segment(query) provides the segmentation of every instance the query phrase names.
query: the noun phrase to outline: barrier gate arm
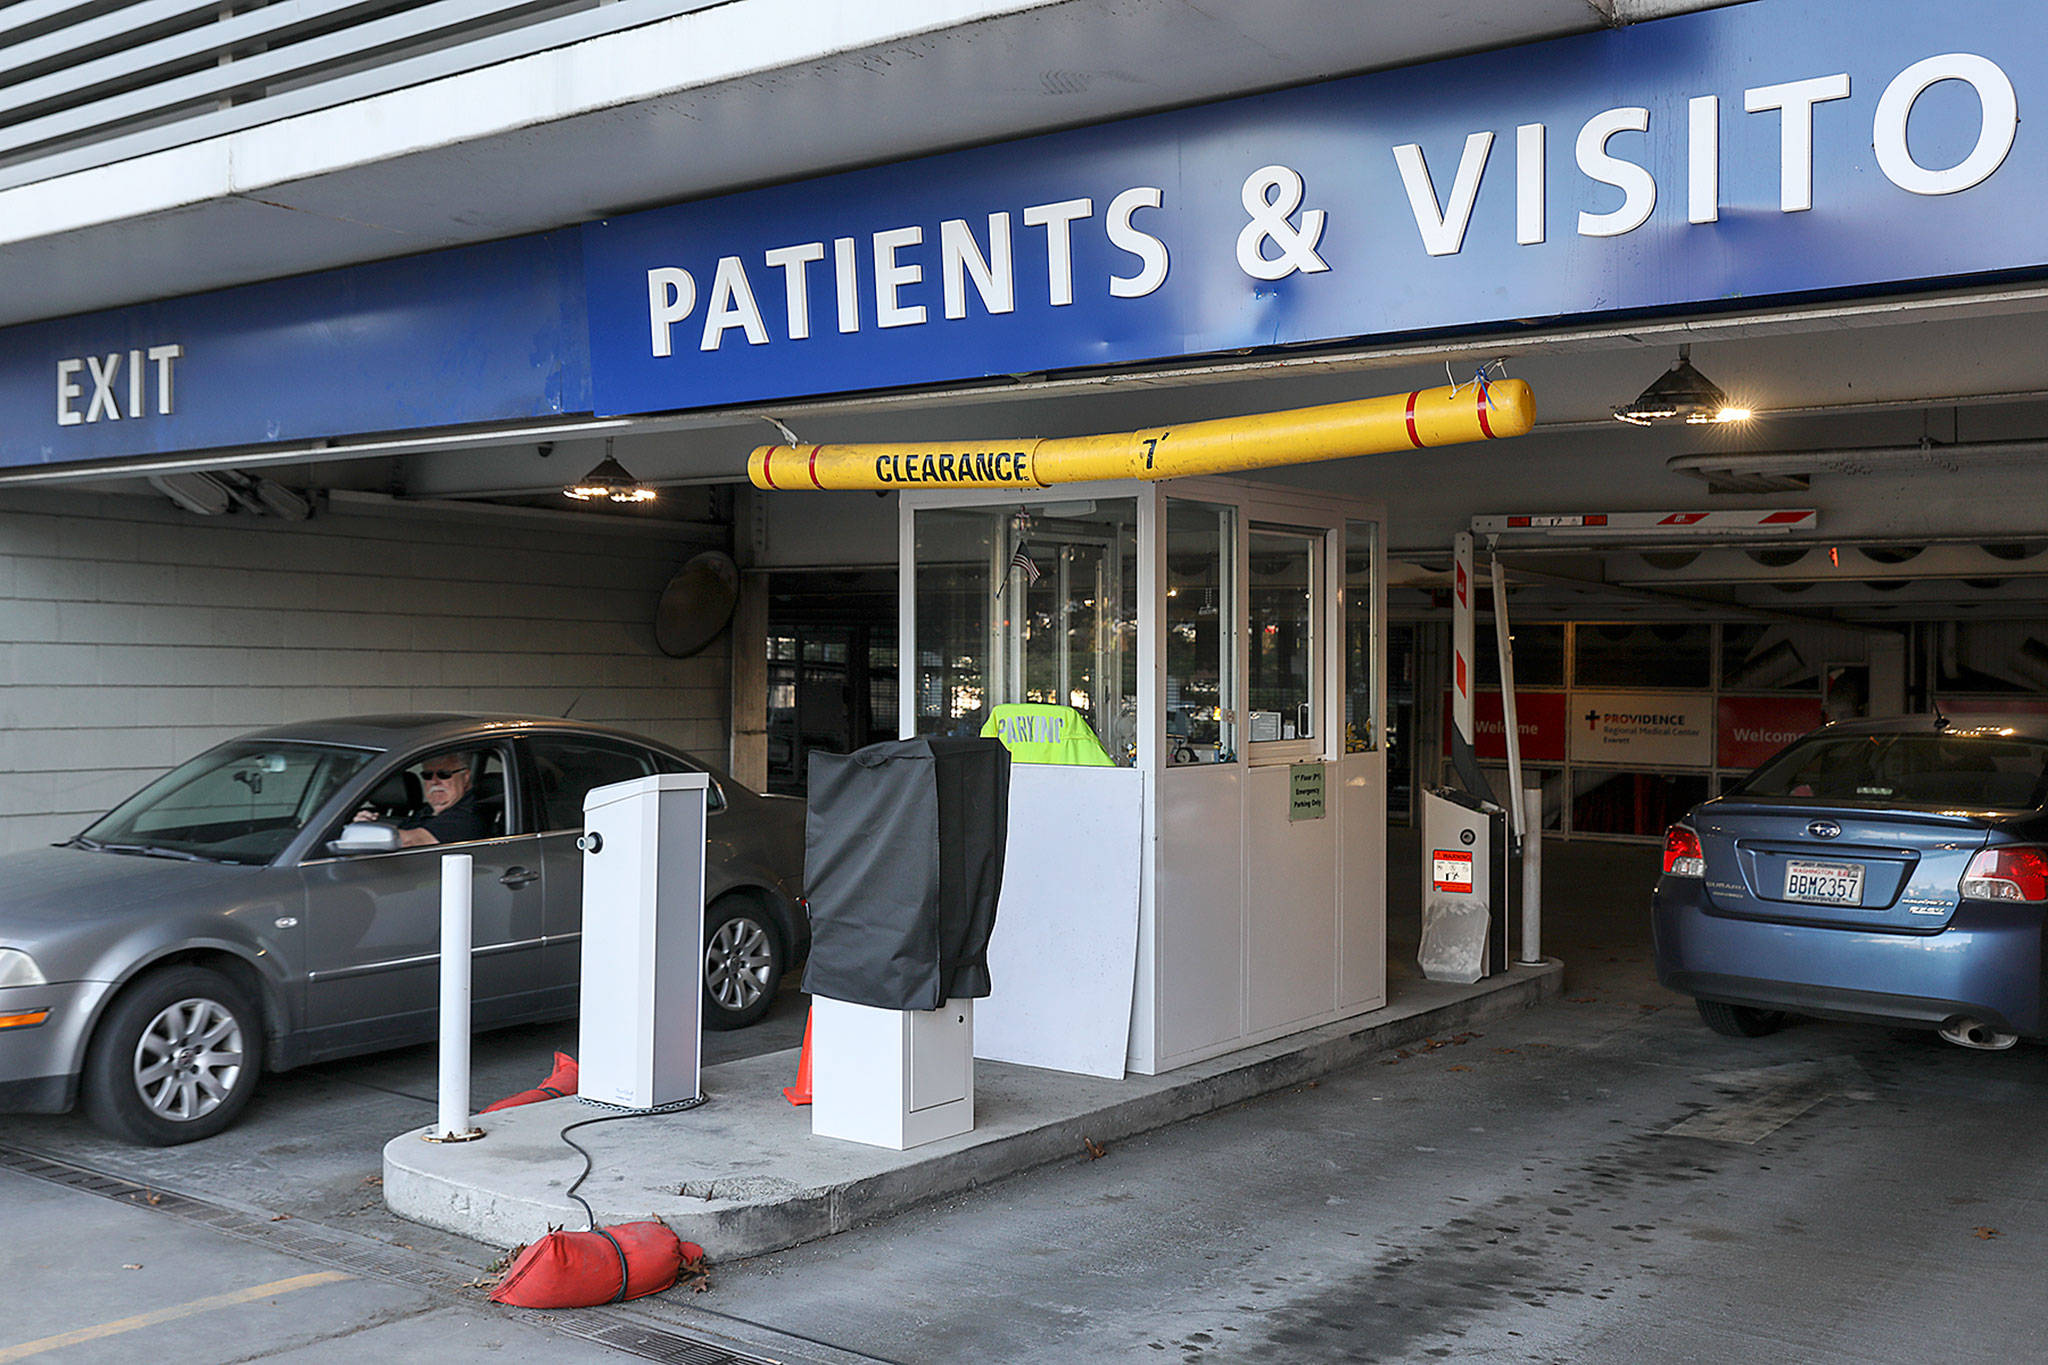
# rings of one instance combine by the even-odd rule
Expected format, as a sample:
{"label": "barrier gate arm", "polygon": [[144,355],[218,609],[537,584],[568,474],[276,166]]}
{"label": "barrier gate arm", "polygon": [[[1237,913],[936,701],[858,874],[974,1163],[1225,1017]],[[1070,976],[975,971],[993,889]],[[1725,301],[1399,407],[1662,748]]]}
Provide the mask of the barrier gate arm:
{"label": "barrier gate arm", "polygon": [[1519,436],[1532,429],[1535,417],[1534,393],[1522,380],[1501,379],[1289,410],[1105,435],[1059,438],[756,447],[749,456],[749,477],[755,487],[768,490],[874,491],[915,487],[1033,489],[1068,483],[1126,479],[1151,480],[1226,473]]}

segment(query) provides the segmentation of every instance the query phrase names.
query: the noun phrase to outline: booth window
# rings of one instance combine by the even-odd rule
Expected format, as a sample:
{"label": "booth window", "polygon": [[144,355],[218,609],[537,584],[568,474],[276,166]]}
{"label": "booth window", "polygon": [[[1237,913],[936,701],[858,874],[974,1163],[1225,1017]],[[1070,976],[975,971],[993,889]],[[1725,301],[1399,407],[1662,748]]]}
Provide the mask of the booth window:
{"label": "booth window", "polygon": [[1237,696],[1233,623],[1236,617],[1233,583],[1236,558],[1235,508],[1168,498],[1165,513],[1166,568],[1164,614],[1165,639],[1164,732],[1169,767],[1233,761],[1237,747]]}
{"label": "booth window", "polygon": [[1248,745],[1313,740],[1317,731],[1319,641],[1315,627],[1315,605],[1321,598],[1324,533],[1258,526],[1249,531],[1249,604]]}
{"label": "booth window", "polygon": [[1039,708],[1084,722],[1114,765],[1131,766],[1136,760],[1137,637],[1136,500],[1117,499],[1053,501],[993,508],[921,508],[914,514],[916,734],[980,736],[1000,708]]}
{"label": "booth window", "polygon": [[1378,746],[1377,719],[1374,707],[1375,582],[1374,568],[1377,528],[1376,523],[1352,521],[1346,525],[1344,603],[1344,753],[1368,752]]}

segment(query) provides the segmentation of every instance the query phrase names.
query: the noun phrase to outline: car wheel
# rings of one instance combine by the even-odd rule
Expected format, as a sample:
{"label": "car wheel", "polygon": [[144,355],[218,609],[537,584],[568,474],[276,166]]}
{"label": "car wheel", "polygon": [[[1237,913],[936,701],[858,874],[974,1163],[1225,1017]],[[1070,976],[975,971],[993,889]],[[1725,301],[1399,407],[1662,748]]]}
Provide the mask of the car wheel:
{"label": "car wheel", "polygon": [[261,1070],[263,1039],[260,1015],[239,989],[219,973],[201,967],[176,967],[143,977],[117,999],[93,1035],[82,1080],[81,1099],[89,1118],[107,1132],[146,1145],[169,1146],[209,1137],[229,1127],[248,1103]]}
{"label": "car wheel", "polygon": [[1721,1002],[1699,999],[1696,1003],[1700,1016],[1710,1029],[1723,1036],[1753,1038],[1771,1034],[1783,1027],[1787,1017],[1785,1012],[1726,1004]]}
{"label": "car wheel", "polygon": [[755,901],[739,897],[726,897],[707,908],[704,956],[704,1027],[720,1031],[736,1029],[759,1021],[770,1009],[783,978],[785,953],[777,928]]}

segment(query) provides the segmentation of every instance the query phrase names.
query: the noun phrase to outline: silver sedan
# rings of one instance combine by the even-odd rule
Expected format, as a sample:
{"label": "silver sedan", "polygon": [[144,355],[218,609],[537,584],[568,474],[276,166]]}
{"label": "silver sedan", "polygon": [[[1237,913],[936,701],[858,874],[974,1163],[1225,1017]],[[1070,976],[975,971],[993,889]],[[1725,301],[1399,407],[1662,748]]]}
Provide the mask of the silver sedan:
{"label": "silver sedan", "polygon": [[[589,788],[654,773],[710,770],[657,742],[604,727],[544,718],[423,713],[339,719],[276,727],[226,742],[169,772],[63,845],[0,857],[0,1112],[62,1112],[80,1103],[98,1125],[136,1141],[169,1146],[223,1130],[247,1103],[260,1072],[428,1041],[437,1031],[440,852],[454,844],[473,856],[473,1019],[479,1030],[575,1014],[579,983],[582,802]],[[810,934],[800,898],[805,813],[801,801],[757,794],[712,770],[706,871],[705,1024],[738,1028],[765,1015],[784,975],[807,955]]]}

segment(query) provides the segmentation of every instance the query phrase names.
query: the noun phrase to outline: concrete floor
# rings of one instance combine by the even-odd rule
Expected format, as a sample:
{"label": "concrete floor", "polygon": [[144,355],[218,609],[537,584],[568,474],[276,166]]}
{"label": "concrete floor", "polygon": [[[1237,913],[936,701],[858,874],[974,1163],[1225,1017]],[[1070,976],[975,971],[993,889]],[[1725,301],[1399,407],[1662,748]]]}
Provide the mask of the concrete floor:
{"label": "concrete floor", "polygon": [[[2048,1234],[2048,1047],[1984,1055],[1881,1029],[1808,1022],[1761,1040],[1720,1039],[1650,975],[1647,912],[1655,849],[1582,843],[1547,849],[1545,951],[1568,961],[1565,997],[1533,1011],[1194,1120],[804,1247],[716,1268],[710,1293],[644,1300],[632,1310],[681,1332],[723,1333],[779,1360],[939,1362],[1460,1360],[1614,1362],[1726,1359],[1897,1362],[2034,1359],[2039,1349],[2039,1276]],[[375,1202],[359,1185],[384,1137],[432,1117],[431,1071],[403,1071],[403,1059],[293,1079],[265,1099],[246,1135],[155,1155],[110,1151],[73,1120],[0,1120],[0,1143],[58,1147],[249,1205],[283,1204],[427,1249],[435,1236],[353,1206]],[[536,1036],[522,1053],[478,1066],[507,1090],[528,1084],[546,1049]],[[377,1138],[339,1156],[355,1127],[326,1128],[351,1110]],[[1414,912],[1398,881],[1393,900],[1397,939]],[[427,1359],[427,1332],[416,1355],[395,1340],[387,1359]],[[446,1237],[450,1258],[488,1252]]]}

